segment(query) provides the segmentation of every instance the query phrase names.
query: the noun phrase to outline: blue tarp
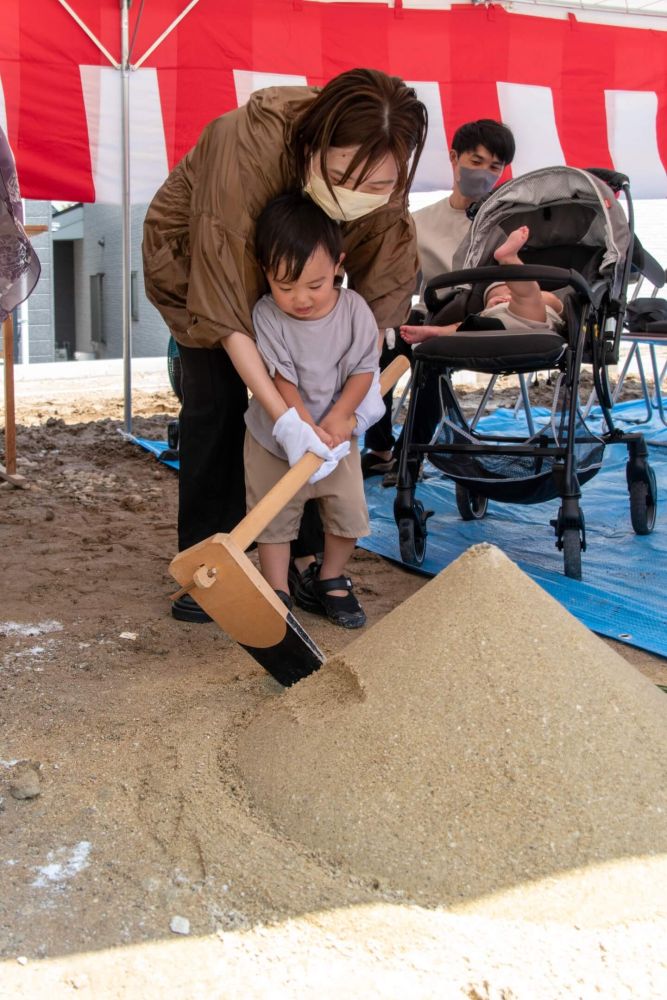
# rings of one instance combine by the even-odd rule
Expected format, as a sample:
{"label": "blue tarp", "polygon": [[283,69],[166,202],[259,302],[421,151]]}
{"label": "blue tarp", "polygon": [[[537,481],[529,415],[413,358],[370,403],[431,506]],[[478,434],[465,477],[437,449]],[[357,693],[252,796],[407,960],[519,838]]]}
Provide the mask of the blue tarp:
{"label": "blue tarp", "polygon": [[[530,506],[489,502],[487,517],[478,521],[462,522],[455,505],[454,484],[427,463],[425,480],[417,485],[417,498],[436,514],[429,519],[426,557],[420,571],[433,576],[475,543],[488,542],[498,546],[539,584],[593,631],[667,657],[667,449],[658,445],[667,443],[667,429],[657,422],[636,426],[646,434],[650,447],[650,460],[658,481],[659,506],[656,529],[650,536],[636,536],[631,527],[625,472],[627,449],[623,444],[607,447],[601,472],[582,488],[581,504],[586,524],[587,549],[582,555],[582,582],[564,577],[562,553],[556,549],[554,532],[548,521],[557,515],[559,500]],[[367,482],[367,492],[373,535],[360,543],[366,548],[400,563],[397,530],[393,515],[394,490],[383,489],[378,477]],[[511,410],[500,409],[479,424],[488,433],[525,433],[525,423],[520,415],[518,421]],[[644,403],[629,403],[616,406],[613,413],[620,427],[633,427],[635,418],[644,416]],[[547,410],[535,409],[533,414],[536,424],[547,417]],[[595,430],[595,418],[588,425]],[[661,520],[660,497],[663,501]]]}
{"label": "blue tarp", "polygon": [[134,435],[128,435],[129,439],[154,455],[159,461],[173,469],[178,470],[180,466],[178,460],[171,459],[163,457],[163,453],[168,450],[168,446],[167,442],[142,438]]}
{"label": "blue tarp", "polygon": [[[436,514],[429,520],[426,557],[420,571],[428,575],[435,575],[470,546],[483,541],[495,544],[574,615],[595,632],[667,657],[667,452],[667,430],[656,419],[650,424],[636,424],[649,439],[651,463],[657,475],[659,502],[657,528],[650,536],[636,536],[631,528],[625,470],[627,451],[623,444],[607,447],[602,471],[583,487],[581,504],[586,521],[587,549],[582,555],[583,581],[568,580],[563,573],[563,555],[555,548],[555,535],[548,521],[557,515],[558,501],[530,506],[490,503],[484,520],[463,523],[456,508],[453,484],[427,463],[425,470],[427,478],[418,484],[417,497]],[[373,535],[359,544],[372,551],[400,563],[397,530],[393,515],[394,490],[382,488],[379,477],[365,483]],[[525,433],[525,422],[510,410],[500,409],[479,424],[488,433]],[[644,403],[620,403],[613,412],[620,426],[631,427],[645,416]],[[135,442],[160,457],[167,444],[134,437]],[[537,424],[548,415],[546,410],[536,409],[532,413]],[[595,410],[588,425],[595,430]],[[171,467],[178,468],[178,462],[166,461]]]}

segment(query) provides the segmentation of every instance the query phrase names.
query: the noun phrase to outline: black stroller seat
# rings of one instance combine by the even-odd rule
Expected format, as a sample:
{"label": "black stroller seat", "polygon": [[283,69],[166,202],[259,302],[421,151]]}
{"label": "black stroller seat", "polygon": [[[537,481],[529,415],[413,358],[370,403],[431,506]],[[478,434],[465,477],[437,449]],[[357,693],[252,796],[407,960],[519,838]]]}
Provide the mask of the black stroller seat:
{"label": "black stroller seat", "polygon": [[434,338],[419,345],[413,355],[423,361],[443,365],[448,368],[491,374],[527,373],[537,369],[556,368],[566,348],[566,341],[559,333],[552,331],[530,331],[506,329],[498,323],[499,328],[474,330],[458,332],[456,336]]}
{"label": "black stroller seat", "polygon": [[[633,529],[643,535],[654,528],[657,500],[655,477],[647,461],[648,450],[642,434],[620,432],[612,422],[608,367],[617,362],[626,303],[626,293],[633,252],[632,206],[627,178],[604,171],[606,179],[623,191],[629,208],[627,220],[610,187],[592,172],[557,166],[527,174],[502,186],[480,203],[469,234],[454,260],[460,269],[430,281],[425,296],[430,326],[462,322],[457,332],[425,341],[415,347],[412,392],[406,418],[394,510],[403,562],[419,566],[425,555],[428,514],[416,497],[418,460],[425,456],[456,484],[457,508],[466,521],[485,516],[488,500],[530,504],[561,497],[559,515],[552,521],[567,576],[581,579],[581,553],[586,547],[584,517],[580,507],[581,485],[600,471],[606,443],[623,441],[628,447],[627,477]],[[522,374],[547,370],[558,371],[550,421],[529,436],[496,436],[483,433],[464,416],[452,383],[452,373],[463,370],[490,374]],[[564,327],[560,330],[507,329],[497,320],[478,316],[490,281],[537,281],[543,290],[556,290],[563,303]],[[432,441],[414,441],[413,425],[420,389],[431,372],[438,374],[442,412],[439,427]],[[588,429],[579,405],[579,383],[582,365],[590,363],[606,429],[597,435]],[[524,265],[493,264],[493,250],[521,224],[530,227],[530,238],[520,254]]]}

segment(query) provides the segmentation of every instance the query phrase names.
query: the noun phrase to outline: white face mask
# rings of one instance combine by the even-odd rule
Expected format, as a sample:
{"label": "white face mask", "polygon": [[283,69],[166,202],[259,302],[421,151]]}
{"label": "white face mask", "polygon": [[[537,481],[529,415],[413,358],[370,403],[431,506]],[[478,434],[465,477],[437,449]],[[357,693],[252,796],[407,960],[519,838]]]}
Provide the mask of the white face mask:
{"label": "white face mask", "polygon": [[342,222],[355,220],[388,203],[392,192],[383,195],[367,193],[338,186],[333,186],[334,198],[328,188],[325,181],[311,169],[309,179],[304,190],[312,199],[331,219]]}

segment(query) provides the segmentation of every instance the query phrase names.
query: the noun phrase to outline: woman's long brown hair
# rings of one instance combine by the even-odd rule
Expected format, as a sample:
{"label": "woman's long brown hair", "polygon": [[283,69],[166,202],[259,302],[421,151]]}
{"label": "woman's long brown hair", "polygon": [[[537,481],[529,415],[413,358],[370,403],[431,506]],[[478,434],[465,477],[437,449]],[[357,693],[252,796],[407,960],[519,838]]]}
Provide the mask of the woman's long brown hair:
{"label": "woman's long brown hair", "polygon": [[362,171],[357,181],[357,186],[364,181],[375,165],[389,153],[394,157],[398,170],[397,189],[407,198],[426,138],[428,118],[425,106],[417,97],[415,91],[399,78],[389,76],[376,69],[360,68],[342,73],[329,81],[301,115],[295,125],[292,135],[292,145],[300,186],[307,182],[310,159],[313,153],[320,152],[322,175],[329,189],[333,193],[326,166],[327,153],[330,147],[359,147],[340,182],[344,184],[352,173],[362,165]]}

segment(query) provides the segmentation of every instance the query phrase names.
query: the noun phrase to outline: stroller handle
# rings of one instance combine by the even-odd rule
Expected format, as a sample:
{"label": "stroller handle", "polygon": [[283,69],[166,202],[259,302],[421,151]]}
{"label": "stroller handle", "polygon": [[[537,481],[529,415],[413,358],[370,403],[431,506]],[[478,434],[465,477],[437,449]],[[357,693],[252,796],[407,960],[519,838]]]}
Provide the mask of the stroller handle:
{"label": "stroller handle", "polygon": [[614,193],[618,193],[631,184],[628,176],[618,171],[597,167],[585,168],[587,172],[592,174],[605,183],[611,188]]}
{"label": "stroller handle", "polygon": [[462,285],[503,281],[536,281],[547,290],[561,288],[567,285],[582,293],[591,302],[594,298],[593,291],[588,283],[579,272],[569,269],[547,266],[537,266],[529,265],[497,265],[459,270],[439,275],[428,282],[423,298],[429,311],[434,312],[442,305],[435,293],[441,289]]}

